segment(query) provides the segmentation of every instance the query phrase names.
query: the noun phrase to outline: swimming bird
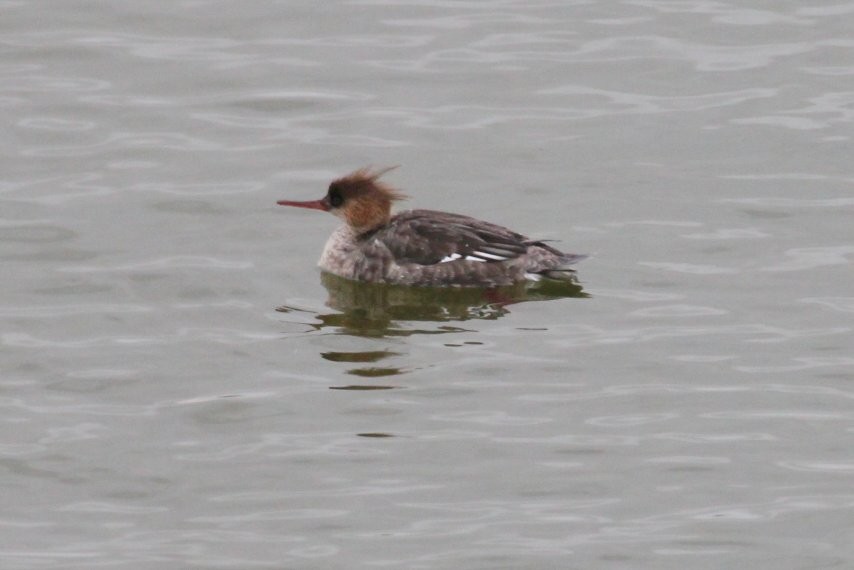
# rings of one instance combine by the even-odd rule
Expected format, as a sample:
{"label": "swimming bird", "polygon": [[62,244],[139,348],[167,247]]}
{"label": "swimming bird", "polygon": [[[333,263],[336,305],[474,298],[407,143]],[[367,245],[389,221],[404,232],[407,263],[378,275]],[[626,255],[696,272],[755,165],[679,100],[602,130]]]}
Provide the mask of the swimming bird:
{"label": "swimming bird", "polygon": [[407,197],[379,178],[392,168],[380,169],[362,168],[331,182],[323,199],[308,201],[280,200],[279,205],[321,210],[339,217],[344,222],[328,239],[318,264],[323,271],[348,279],[366,282],[421,286],[495,287],[542,279],[573,281],[573,265],[587,256],[563,252],[539,240],[534,240],[502,226],[459,214],[423,209],[408,210],[392,215],[392,204]]}

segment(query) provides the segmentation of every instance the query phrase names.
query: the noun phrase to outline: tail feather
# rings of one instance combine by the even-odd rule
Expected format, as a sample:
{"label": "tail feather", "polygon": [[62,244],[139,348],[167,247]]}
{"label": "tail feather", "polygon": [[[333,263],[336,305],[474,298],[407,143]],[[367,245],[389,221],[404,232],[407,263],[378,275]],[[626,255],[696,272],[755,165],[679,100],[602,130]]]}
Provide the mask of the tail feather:
{"label": "tail feather", "polygon": [[536,274],[542,277],[553,280],[574,282],[576,278],[575,275],[575,270],[572,265],[587,258],[587,255],[573,254],[563,254],[560,259],[560,263],[554,267],[537,272]]}
{"label": "tail feather", "polygon": [[567,267],[588,258],[588,255],[580,254],[563,254],[561,258],[561,263],[557,268],[562,268]]}

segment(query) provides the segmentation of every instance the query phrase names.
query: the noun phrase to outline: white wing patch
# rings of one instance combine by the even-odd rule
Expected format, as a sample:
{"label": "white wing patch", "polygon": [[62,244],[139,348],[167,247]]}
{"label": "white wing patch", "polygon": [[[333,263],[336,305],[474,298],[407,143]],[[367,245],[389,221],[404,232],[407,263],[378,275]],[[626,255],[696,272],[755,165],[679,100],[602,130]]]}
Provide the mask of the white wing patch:
{"label": "white wing patch", "polygon": [[508,257],[502,256],[500,255],[476,251],[472,254],[486,260],[497,261],[504,261],[508,259]]}
{"label": "white wing patch", "polygon": [[492,253],[487,253],[478,251],[474,251],[463,258],[459,253],[453,253],[441,259],[439,263],[451,262],[462,258],[467,261],[479,262],[498,261],[505,261],[509,259],[509,257],[504,256]]}

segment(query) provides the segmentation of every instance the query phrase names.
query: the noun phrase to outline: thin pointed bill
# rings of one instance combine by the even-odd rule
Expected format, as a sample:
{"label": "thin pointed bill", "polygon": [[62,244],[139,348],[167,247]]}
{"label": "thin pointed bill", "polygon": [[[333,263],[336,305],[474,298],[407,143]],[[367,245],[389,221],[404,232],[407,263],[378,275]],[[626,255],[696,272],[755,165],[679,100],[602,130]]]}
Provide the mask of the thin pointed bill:
{"label": "thin pointed bill", "polygon": [[297,207],[325,211],[329,211],[329,206],[326,200],[300,201],[281,200],[276,203],[279,205]]}

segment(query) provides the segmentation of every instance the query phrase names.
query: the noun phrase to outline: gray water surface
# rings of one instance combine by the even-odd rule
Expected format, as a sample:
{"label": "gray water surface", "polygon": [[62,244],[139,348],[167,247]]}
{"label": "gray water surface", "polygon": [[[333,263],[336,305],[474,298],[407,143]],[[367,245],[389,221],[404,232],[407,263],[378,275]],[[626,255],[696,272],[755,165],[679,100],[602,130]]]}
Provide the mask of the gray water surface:
{"label": "gray water surface", "polygon": [[[854,567],[854,162],[851,157],[854,96],[854,2],[583,2],[366,0],[350,2],[0,2],[0,320],[0,569],[124,568],[691,569],[814,569]],[[330,179],[365,165],[402,165],[386,178],[412,196],[410,205],[478,216],[592,257],[579,265],[579,288],[498,298],[468,292],[448,296],[359,288],[321,278],[314,264],[337,220],[317,212],[279,208],[276,199],[319,199]]]}

